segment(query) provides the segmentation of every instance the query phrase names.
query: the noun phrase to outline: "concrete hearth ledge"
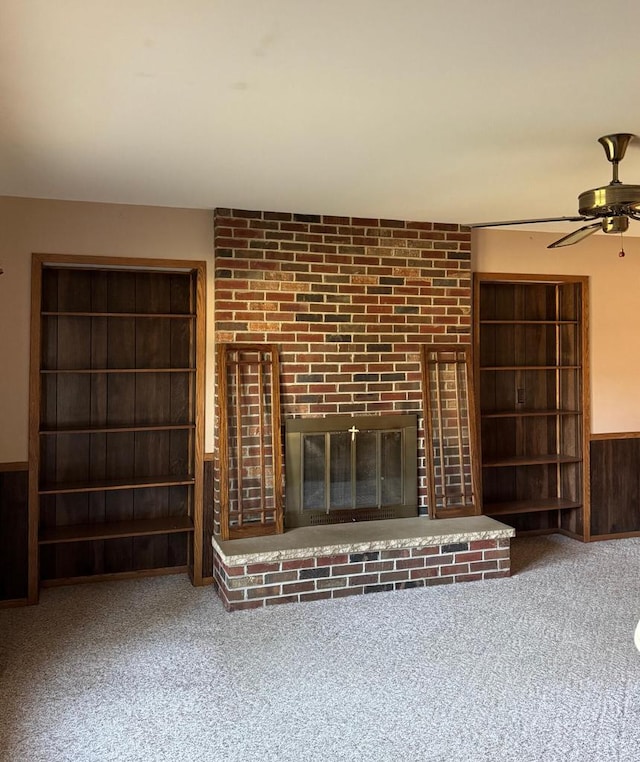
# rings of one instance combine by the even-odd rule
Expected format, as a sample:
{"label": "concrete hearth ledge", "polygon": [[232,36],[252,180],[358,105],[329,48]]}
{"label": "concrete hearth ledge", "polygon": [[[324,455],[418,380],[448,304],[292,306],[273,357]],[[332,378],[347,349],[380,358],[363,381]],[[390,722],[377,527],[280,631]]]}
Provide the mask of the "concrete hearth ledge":
{"label": "concrete hearth ledge", "polygon": [[321,556],[330,556],[348,553],[433,546],[445,544],[486,540],[508,539],[515,535],[515,529],[486,516],[432,520],[426,517],[421,517],[307,527],[292,529],[278,535],[224,541],[214,536],[212,542],[215,551],[227,566],[237,566],[249,563],[264,563]]}

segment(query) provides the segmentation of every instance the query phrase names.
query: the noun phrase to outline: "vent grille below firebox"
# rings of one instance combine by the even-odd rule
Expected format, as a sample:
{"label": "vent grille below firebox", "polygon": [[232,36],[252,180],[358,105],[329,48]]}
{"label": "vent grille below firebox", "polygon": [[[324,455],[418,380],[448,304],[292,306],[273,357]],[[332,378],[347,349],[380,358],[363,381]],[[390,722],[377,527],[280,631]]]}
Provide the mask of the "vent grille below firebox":
{"label": "vent grille below firebox", "polygon": [[380,510],[368,511],[358,510],[357,514],[354,512],[347,515],[341,515],[336,513],[332,513],[320,515],[316,514],[310,516],[310,525],[321,525],[341,523],[348,523],[358,521],[383,520],[397,518],[397,513],[392,510]]}

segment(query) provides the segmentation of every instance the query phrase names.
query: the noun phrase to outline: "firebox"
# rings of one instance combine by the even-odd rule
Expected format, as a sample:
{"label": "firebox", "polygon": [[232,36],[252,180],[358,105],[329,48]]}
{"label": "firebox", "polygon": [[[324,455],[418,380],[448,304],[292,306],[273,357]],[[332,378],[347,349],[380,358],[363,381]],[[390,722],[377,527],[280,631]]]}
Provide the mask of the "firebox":
{"label": "firebox", "polygon": [[286,421],[286,491],[285,526],[290,527],[417,516],[417,415],[410,414],[377,416],[334,416],[322,418],[290,419]]}

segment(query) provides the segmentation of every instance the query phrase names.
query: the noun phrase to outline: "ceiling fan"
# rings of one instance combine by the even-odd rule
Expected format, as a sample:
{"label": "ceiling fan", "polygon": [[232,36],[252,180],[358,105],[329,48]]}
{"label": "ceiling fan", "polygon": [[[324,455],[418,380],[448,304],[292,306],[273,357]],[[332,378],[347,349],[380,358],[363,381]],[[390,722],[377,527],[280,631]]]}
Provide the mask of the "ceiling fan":
{"label": "ceiling fan", "polygon": [[629,219],[640,220],[640,185],[623,184],[618,178],[618,167],[625,154],[628,143],[637,136],[627,133],[617,133],[599,138],[598,142],[603,146],[607,159],[612,165],[612,180],[608,185],[585,191],[578,196],[578,216],[570,216],[550,218],[507,221],[470,224],[470,228],[478,228],[537,223],[567,221],[590,221],[590,224],[584,226],[550,244],[547,248],[555,248],[574,244],[599,230],[608,233],[623,233],[628,229]]}

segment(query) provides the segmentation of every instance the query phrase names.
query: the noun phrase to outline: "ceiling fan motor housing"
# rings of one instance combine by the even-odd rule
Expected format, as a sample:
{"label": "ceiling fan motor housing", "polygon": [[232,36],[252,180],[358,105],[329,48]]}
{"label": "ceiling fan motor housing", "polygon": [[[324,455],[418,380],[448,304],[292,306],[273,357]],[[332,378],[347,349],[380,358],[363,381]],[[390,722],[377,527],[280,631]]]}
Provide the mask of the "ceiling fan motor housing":
{"label": "ceiling fan motor housing", "polygon": [[623,233],[627,231],[629,226],[629,217],[625,215],[606,217],[602,219],[602,230],[606,233]]}
{"label": "ceiling fan motor housing", "polygon": [[578,198],[579,214],[589,217],[604,217],[622,215],[627,213],[640,211],[640,185],[634,185],[619,183],[613,183],[603,187],[589,190],[580,194]]}

